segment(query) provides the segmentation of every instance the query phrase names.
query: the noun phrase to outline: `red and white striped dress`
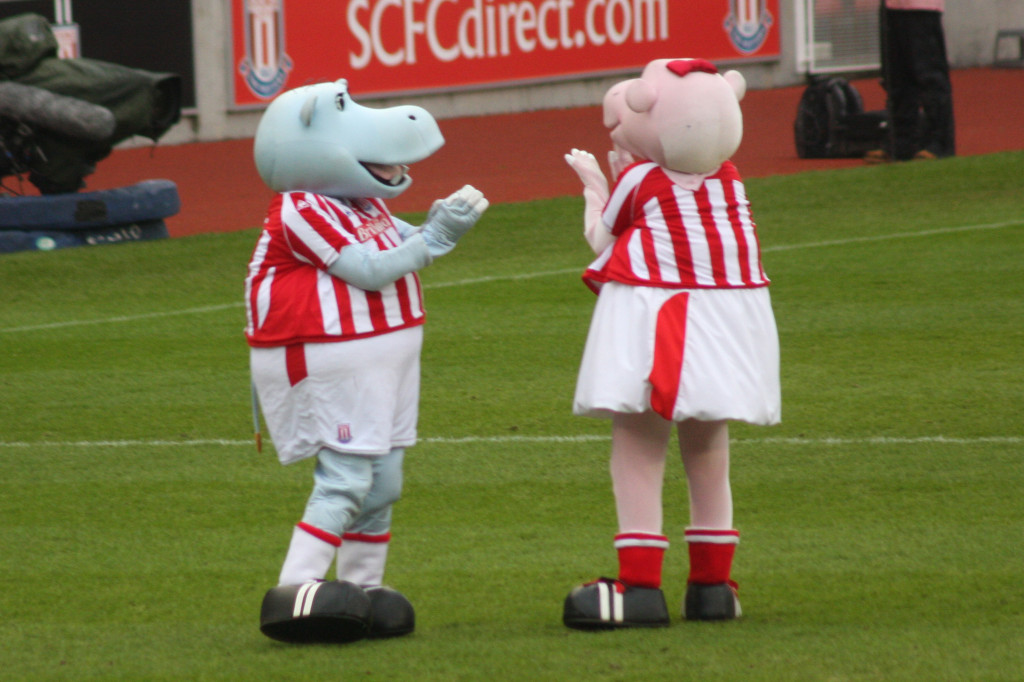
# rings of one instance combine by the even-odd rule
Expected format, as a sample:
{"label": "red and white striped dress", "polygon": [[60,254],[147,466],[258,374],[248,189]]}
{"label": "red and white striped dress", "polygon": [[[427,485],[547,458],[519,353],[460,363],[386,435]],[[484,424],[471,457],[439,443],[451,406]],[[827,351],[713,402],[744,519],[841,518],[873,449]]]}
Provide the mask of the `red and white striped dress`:
{"label": "red and white striped dress", "polygon": [[385,205],[378,199],[342,200],[307,192],[280,193],[271,204],[251,260],[245,286],[248,343],[255,348],[350,340],[377,335],[423,324],[425,320],[421,284],[416,273],[410,273],[376,292],[363,290],[330,275],[327,270],[345,246],[359,242],[383,251],[399,246],[402,239]]}
{"label": "red and white striped dress", "polygon": [[776,424],[781,416],[778,339],[755,227],[742,181],[730,161],[692,190],[673,182],[667,173],[654,163],[640,162],[628,167],[617,180],[601,218],[616,239],[584,272],[584,282],[599,294],[580,367],[573,408],[575,414],[599,417],[651,410],[674,422],[692,418],[708,421],[733,419],[758,424]]}
{"label": "red and white striped dress", "polygon": [[618,239],[590,265],[583,278],[595,291],[603,282],[614,281],[629,285],[687,289],[714,288],[754,288],[770,284],[762,268],[758,240],[742,181],[734,165],[727,161],[695,191],[688,190],[675,183],[657,164],[641,161],[626,169],[616,183],[602,216],[604,222]]}

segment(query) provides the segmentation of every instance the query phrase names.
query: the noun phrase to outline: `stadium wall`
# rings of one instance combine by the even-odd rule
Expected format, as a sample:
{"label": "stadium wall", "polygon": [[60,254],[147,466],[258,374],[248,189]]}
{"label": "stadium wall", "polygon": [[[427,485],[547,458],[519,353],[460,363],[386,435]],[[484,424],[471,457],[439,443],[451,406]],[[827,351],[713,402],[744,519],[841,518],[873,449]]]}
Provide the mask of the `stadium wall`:
{"label": "stadium wall", "polygon": [[[120,0],[0,0],[0,17],[31,10],[59,20],[57,9],[63,6],[81,27],[83,55],[152,70],[191,71],[182,74],[188,90],[183,120],[162,138],[163,144],[245,138],[253,136],[263,104],[238,100],[238,24],[243,0],[165,0],[159,12],[147,11],[145,4],[133,4],[129,13]],[[587,3],[622,8],[632,4],[670,3],[674,23],[688,10],[692,15],[684,21],[696,23],[694,10],[721,17],[728,13],[768,9],[772,15],[768,30],[773,41],[771,49],[742,58],[717,58],[709,54],[690,54],[690,50],[706,51],[701,45],[680,45],[674,56],[708,56],[721,67],[737,68],[744,74],[751,90],[797,85],[805,79],[807,49],[801,39],[802,16],[799,8],[807,4],[816,12],[873,11],[879,0],[574,0],[560,0],[530,0],[535,7],[550,6],[549,19],[561,11],[578,13]],[[596,105],[611,84],[636,74],[637,69],[598,69],[558,77],[515,80],[500,79],[486,86],[435,87],[422,90],[371,94],[353,83],[353,92],[366,104],[384,106],[404,102],[422,105],[440,119]],[[1024,0],[987,0],[983,2],[949,0],[944,20],[950,60],[955,69],[990,65],[995,58],[995,36],[1001,29],[1024,29]],[[429,7],[477,7],[481,14],[516,4],[514,0],[391,0],[331,0],[336,3],[333,18],[356,9],[365,23],[375,7],[386,7],[383,31],[392,29],[404,6],[422,14]],[[303,15],[308,26],[319,23],[306,7],[323,8],[331,3],[308,3],[296,0],[245,0],[245,7],[278,5],[288,9],[290,50],[304,32],[296,17]],[[347,77],[345,59],[319,60],[316,79]],[[602,49],[550,51],[552,61],[580,55],[602,59]],[[484,60],[455,60],[473,68]],[[1015,52],[1016,45],[1006,40],[1003,49]],[[650,56],[638,56],[632,63],[644,63]],[[299,85],[300,79],[292,78],[284,86]],[[720,24],[708,33],[721,34]],[[414,72],[408,80],[419,82]]]}
{"label": "stadium wall", "polygon": [[[252,136],[260,111],[232,109],[230,79],[231,46],[225,36],[231,36],[231,3],[227,0],[192,0],[197,105],[172,137],[182,140],[217,140]],[[373,105],[412,103],[423,106],[440,119],[545,109],[596,105],[611,84],[634,74],[617,74],[514,86],[397,97],[381,97],[363,102]],[[995,36],[999,29],[1024,27],[1024,3],[1020,0],[988,0],[984,2],[959,2],[948,2],[944,21],[950,58],[954,69],[990,65],[994,57]],[[780,32],[780,55],[772,60],[737,64],[752,90],[795,85],[804,81],[805,75],[798,66],[797,4],[804,0],[780,0],[775,30]],[[687,56],[685,47],[680,47],[679,56]],[[337,77],[344,76],[344,69],[339,69]],[[848,0],[832,0],[838,4]]]}

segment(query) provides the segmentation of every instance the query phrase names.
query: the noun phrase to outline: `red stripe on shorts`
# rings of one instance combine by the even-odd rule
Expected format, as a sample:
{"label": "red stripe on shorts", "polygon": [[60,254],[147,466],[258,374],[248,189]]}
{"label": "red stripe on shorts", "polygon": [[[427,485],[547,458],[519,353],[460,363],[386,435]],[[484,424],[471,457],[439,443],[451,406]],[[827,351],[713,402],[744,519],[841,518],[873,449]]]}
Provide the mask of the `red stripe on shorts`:
{"label": "red stripe on shorts", "polygon": [[679,390],[684,353],[689,293],[681,293],[664,302],[658,314],[655,336],[653,365],[649,378],[652,388],[650,402],[653,410],[666,419],[671,420]]}
{"label": "red stripe on shorts", "polygon": [[286,369],[290,385],[294,386],[300,382],[308,376],[303,343],[286,346]]}

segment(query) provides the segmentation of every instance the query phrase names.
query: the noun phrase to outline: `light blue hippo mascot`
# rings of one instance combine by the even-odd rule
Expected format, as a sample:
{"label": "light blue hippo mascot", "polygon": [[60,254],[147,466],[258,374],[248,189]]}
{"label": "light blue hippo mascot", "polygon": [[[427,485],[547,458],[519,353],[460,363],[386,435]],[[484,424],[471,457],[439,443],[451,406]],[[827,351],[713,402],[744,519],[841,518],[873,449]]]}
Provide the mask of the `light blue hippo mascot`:
{"label": "light blue hippo mascot", "polygon": [[[485,211],[489,202],[471,185],[433,203],[424,224],[416,227],[392,216],[382,200],[396,197],[412,184],[407,165],[427,158],[445,143],[435,119],[421,107],[405,106],[377,109],[361,106],[351,99],[346,80],[300,87],[282,94],[269,105],[260,122],[254,140],[254,161],[263,180],[275,192],[249,265],[245,286],[248,339],[254,390],[282,464],[315,457],[313,489],[300,522],[295,526],[277,585],[265,594],[261,614],[261,632],[284,642],[340,642],[408,634],[414,630],[414,609],[403,594],[382,584],[391,531],[392,505],[401,497],[404,450],[416,443],[424,305],[418,271],[449,252]],[[325,579],[335,562],[337,580]]]}

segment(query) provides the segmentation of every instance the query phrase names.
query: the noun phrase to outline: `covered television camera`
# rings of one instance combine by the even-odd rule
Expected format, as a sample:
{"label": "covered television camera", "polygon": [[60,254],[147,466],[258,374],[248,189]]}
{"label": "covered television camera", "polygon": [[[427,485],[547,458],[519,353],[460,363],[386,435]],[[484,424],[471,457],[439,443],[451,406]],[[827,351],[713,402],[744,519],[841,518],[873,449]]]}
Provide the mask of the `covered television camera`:
{"label": "covered television camera", "polygon": [[84,178],[95,170],[95,165],[110,154],[116,144],[136,135],[156,141],[180,119],[182,85],[180,75],[151,72],[87,58],[59,59],[57,41],[47,20],[37,14],[22,14],[0,21],[0,177],[27,174],[30,182],[43,194],[73,193],[84,187]]}

